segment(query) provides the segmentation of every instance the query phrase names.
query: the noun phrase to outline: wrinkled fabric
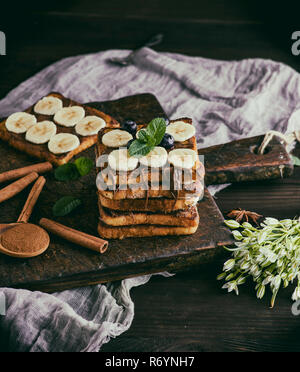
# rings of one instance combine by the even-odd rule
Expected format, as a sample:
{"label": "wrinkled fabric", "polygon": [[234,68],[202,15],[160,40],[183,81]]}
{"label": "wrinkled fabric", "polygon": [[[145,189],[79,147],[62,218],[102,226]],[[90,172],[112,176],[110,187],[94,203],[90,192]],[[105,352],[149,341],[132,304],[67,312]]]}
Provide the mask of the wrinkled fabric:
{"label": "wrinkled fabric", "polygon": [[[168,116],[172,119],[185,116],[192,117],[197,131],[198,148],[219,144],[246,137],[263,134],[272,129],[284,133],[300,130],[300,82],[298,73],[286,65],[268,60],[252,59],[231,62],[219,61],[168,53],[159,53],[144,47],[134,57],[132,66],[120,67],[107,62],[108,58],[126,56],[129,51],[113,50],[92,54],[67,58],[50,66],[18,86],[0,101],[0,116],[5,117],[14,112],[23,110],[51,91],[57,91],[70,98],[82,102],[114,100],[126,96],[141,93],[153,93],[157,97]],[[134,317],[134,305],[130,296],[130,289],[148,282],[151,275],[123,280],[122,282],[93,286],[49,294],[4,288],[0,289],[0,299],[5,297],[6,305],[6,315],[0,315],[0,336],[7,349],[18,351],[98,351],[104,343],[128,330]],[[214,193],[225,186],[209,188]]]}

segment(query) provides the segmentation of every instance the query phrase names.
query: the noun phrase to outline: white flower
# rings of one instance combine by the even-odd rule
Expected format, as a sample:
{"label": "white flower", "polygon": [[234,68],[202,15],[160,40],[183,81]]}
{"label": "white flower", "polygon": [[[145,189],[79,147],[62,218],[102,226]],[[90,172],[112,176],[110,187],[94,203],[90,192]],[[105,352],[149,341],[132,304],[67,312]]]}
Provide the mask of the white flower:
{"label": "white flower", "polygon": [[250,268],[251,264],[248,260],[248,262],[244,260],[241,264],[240,267],[241,270],[246,270]]}
{"label": "white flower", "polygon": [[286,239],[286,248],[288,251],[292,251],[294,249],[294,245],[292,241],[290,239]]}
{"label": "white flower", "polygon": [[232,229],[236,229],[240,227],[240,226],[239,222],[238,222],[234,220],[228,220],[224,221],[226,225]]}
{"label": "white flower", "polygon": [[242,240],[243,238],[242,234],[237,230],[234,230],[232,233],[235,239],[238,240]]}
{"label": "white flower", "polygon": [[224,263],[223,270],[224,271],[230,271],[235,265],[235,261],[234,259],[230,259],[228,260]]}
{"label": "white flower", "polygon": [[232,292],[234,290],[238,296],[239,292],[238,294],[238,288],[236,282],[234,281],[231,282],[229,282],[223,285],[222,288],[222,289],[226,289],[229,291],[227,292]]}
{"label": "white flower", "polygon": [[265,287],[264,285],[260,285],[257,291],[257,298],[259,299],[263,298],[263,297],[265,293]]}
{"label": "white flower", "polygon": [[264,220],[264,224],[265,224],[269,226],[275,226],[279,224],[279,221],[277,219],[269,217],[268,217]]}
{"label": "white flower", "polygon": [[262,283],[264,286],[272,282],[273,280],[273,276],[269,275],[271,276],[266,277],[263,281]]}
{"label": "white flower", "polygon": [[272,286],[275,288],[273,289],[278,289],[280,287],[281,281],[281,277],[280,275],[276,275],[273,279],[272,282]]}
{"label": "white flower", "polygon": [[246,229],[253,229],[253,227],[250,223],[246,222],[245,222],[241,225]]}
{"label": "white flower", "polygon": [[292,296],[292,300],[294,301],[298,301],[300,298],[300,287],[298,286],[297,286],[294,291]]}

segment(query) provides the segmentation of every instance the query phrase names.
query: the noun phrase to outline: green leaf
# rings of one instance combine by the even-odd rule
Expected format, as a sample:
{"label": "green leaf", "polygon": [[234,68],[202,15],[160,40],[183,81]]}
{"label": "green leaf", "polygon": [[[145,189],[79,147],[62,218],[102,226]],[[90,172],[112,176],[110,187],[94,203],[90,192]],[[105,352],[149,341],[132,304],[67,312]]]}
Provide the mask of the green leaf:
{"label": "green leaf", "polygon": [[94,164],[92,160],[90,158],[82,157],[81,157],[76,160],[75,161],[74,163],[78,171],[81,176],[84,176],[90,173],[90,171],[94,168]]}
{"label": "green leaf", "polygon": [[70,213],[71,212],[80,205],[81,205],[81,200],[72,196],[65,196],[58,200],[53,207],[53,215],[56,216],[64,216]]}
{"label": "green leaf", "polygon": [[70,163],[68,163],[61,166],[56,169],[54,174],[56,179],[59,181],[71,181],[76,180],[80,177],[80,173],[79,173],[77,168],[74,164]]}
{"label": "green leaf", "polygon": [[137,139],[141,142],[143,142],[148,143],[148,142],[151,138],[146,129],[147,128],[142,128],[144,129],[139,130],[137,134]]}
{"label": "green leaf", "polygon": [[146,128],[140,130],[137,135],[137,140],[133,141],[129,148],[129,155],[135,157],[140,157],[145,156],[157,145],[161,142],[166,130],[166,123],[165,119],[161,118],[156,118],[151,121]]}
{"label": "green leaf", "polygon": [[146,143],[138,141],[140,140],[136,140],[132,142],[129,148],[129,155],[137,158],[142,157],[146,155],[152,150],[154,146],[151,146],[153,145]]}
{"label": "green leaf", "polygon": [[300,158],[299,158],[295,156],[291,155],[292,160],[294,165],[296,166],[300,166]]}
{"label": "green leaf", "polygon": [[166,131],[166,123],[165,119],[161,118],[155,118],[149,123],[147,127],[147,131],[151,137],[152,138],[155,140],[154,146],[158,145],[162,140]]}

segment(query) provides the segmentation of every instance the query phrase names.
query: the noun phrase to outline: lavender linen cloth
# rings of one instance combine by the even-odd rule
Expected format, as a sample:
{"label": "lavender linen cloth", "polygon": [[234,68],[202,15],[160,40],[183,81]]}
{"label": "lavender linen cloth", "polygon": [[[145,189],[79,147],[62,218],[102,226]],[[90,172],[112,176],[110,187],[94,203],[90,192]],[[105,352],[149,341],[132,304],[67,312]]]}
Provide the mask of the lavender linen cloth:
{"label": "lavender linen cloth", "polygon": [[[198,147],[204,147],[222,143],[241,138],[262,134],[272,129],[284,133],[300,130],[300,81],[299,74],[288,66],[268,60],[250,59],[237,62],[217,61],[168,53],[158,53],[145,47],[135,55],[133,64],[127,67],[120,67],[107,63],[107,58],[127,56],[128,51],[113,50],[87,55],[68,58],[55,63],[20,85],[0,101],[0,117],[4,117],[16,111],[23,110],[51,91],[57,91],[79,102],[102,101],[116,99],[129,95],[148,92],[155,94],[170,118],[187,116],[192,117],[197,129]],[[5,311],[6,315],[0,315],[0,338],[7,349],[19,351],[98,351],[105,342],[129,329],[134,316],[134,305],[130,297],[130,288],[144,284],[150,279],[150,275],[105,285],[99,285],[60,292],[52,295],[29,291],[0,288],[0,313]],[[212,193],[216,192],[217,188],[211,188]]]}

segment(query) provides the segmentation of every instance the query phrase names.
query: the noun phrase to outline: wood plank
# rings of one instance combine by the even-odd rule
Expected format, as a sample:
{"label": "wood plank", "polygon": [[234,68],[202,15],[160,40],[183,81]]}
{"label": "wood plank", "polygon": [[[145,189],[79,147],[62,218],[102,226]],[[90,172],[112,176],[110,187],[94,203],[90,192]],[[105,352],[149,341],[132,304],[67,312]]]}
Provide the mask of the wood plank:
{"label": "wood plank", "polygon": [[257,136],[203,149],[199,149],[198,153],[204,156],[206,173],[205,178],[206,185],[221,184],[237,182],[256,181],[290,177],[294,172],[293,162],[286,150],[285,146],[276,138],[272,140],[266,149],[264,154],[258,154],[257,150],[263,141],[265,136]]}
{"label": "wood plank", "polygon": [[104,346],[102,351],[162,351],[166,352],[179,351],[299,351],[300,345],[298,333],[300,318],[292,315],[291,309],[292,302],[290,298],[294,288],[288,288],[280,292],[274,309],[268,308],[271,294],[268,290],[263,300],[258,300],[255,295],[254,285],[251,280],[240,288],[239,296],[221,289],[222,283],[216,280],[216,276],[221,272],[223,260],[202,266],[188,273],[182,273],[170,278],[153,277],[147,285],[133,289],[132,295],[136,311],[135,318],[129,331]]}

